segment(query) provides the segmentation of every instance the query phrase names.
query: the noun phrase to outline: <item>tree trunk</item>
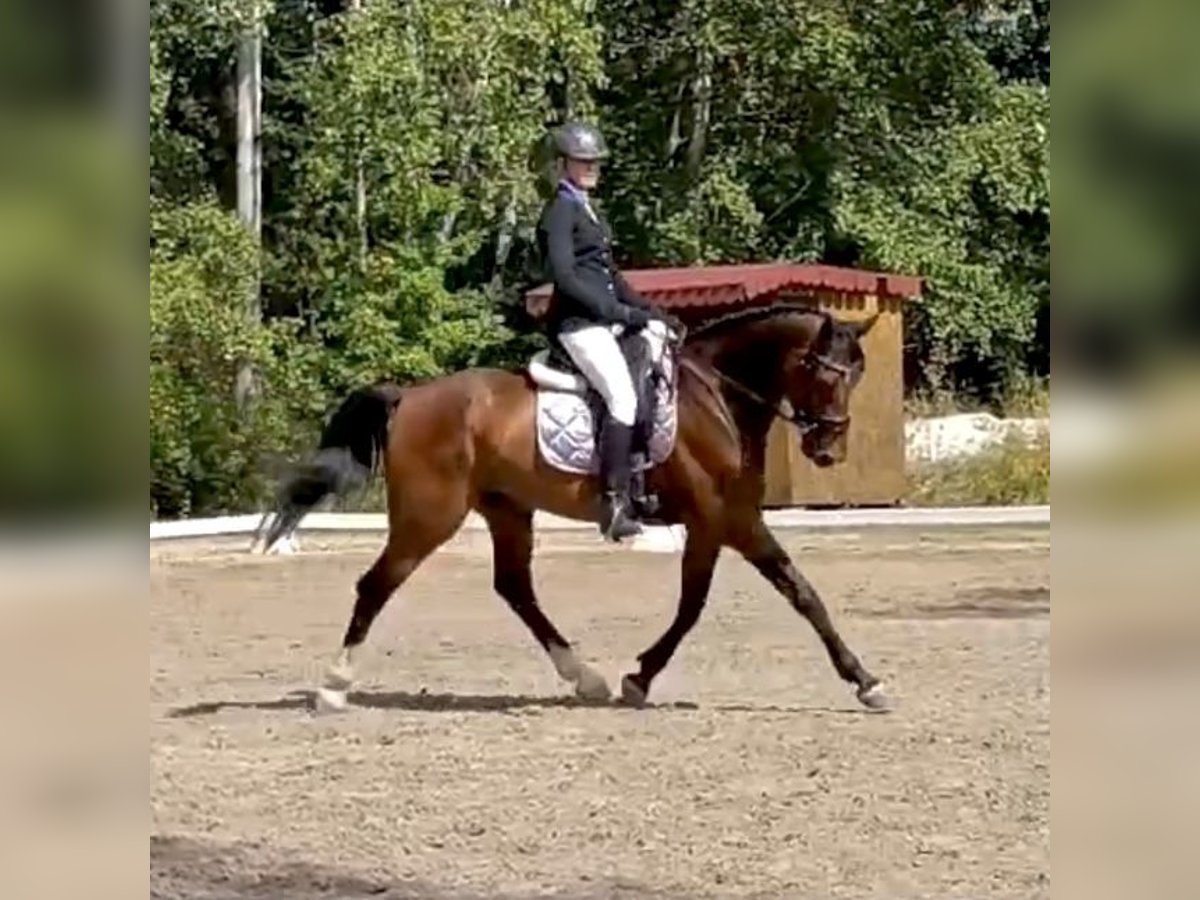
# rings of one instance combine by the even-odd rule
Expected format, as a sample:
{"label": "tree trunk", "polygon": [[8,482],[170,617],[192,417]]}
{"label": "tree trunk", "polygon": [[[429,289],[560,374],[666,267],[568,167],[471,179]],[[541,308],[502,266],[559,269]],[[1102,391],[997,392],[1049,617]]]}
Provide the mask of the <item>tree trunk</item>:
{"label": "tree trunk", "polygon": [[[261,61],[262,42],[258,4],[253,2],[251,23],[239,39],[236,67],[237,94],[237,211],[240,219],[251,233],[257,249],[261,239]],[[251,401],[255,391],[253,368],[248,360],[242,360],[236,379],[235,398],[239,409],[244,409]],[[253,324],[261,321],[261,268],[256,265],[254,283],[246,298],[246,315]]]}
{"label": "tree trunk", "polygon": [[497,238],[495,260],[492,279],[493,285],[498,285],[501,281],[504,269],[510,254],[517,222],[516,198],[515,193],[510,197],[504,209]]}
{"label": "tree trunk", "polygon": [[682,81],[676,91],[674,107],[665,153],[666,162],[670,164],[675,160],[676,154],[684,142],[682,135],[682,127],[683,113],[686,102],[687,83]]}
{"label": "tree trunk", "polygon": [[[356,151],[355,170],[355,219],[358,244],[359,267],[360,273],[365,274],[369,247],[367,217],[367,192],[365,175],[363,142],[360,138]],[[353,14],[362,10],[365,0],[349,0],[349,9]]]}
{"label": "tree trunk", "polygon": [[703,47],[699,50],[697,64],[697,73],[692,86],[694,109],[693,125],[686,153],[686,168],[689,184],[695,185],[699,178],[703,160],[711,114],[713,61],[711,52],[708,47]]}

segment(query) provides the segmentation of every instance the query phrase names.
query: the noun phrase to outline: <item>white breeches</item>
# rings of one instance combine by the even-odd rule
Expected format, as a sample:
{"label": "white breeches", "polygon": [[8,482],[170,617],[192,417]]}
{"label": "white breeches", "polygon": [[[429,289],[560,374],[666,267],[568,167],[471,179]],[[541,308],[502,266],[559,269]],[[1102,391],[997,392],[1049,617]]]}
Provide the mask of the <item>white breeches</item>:
{"label": "white breeches", "polygon": [[596,325],[558,335],[561,343],[583,374],[603,398],[613,419],[624,425],[631,426],[636,422],[637,398],[627,362],[618,344],[616,334],[612,327]]}

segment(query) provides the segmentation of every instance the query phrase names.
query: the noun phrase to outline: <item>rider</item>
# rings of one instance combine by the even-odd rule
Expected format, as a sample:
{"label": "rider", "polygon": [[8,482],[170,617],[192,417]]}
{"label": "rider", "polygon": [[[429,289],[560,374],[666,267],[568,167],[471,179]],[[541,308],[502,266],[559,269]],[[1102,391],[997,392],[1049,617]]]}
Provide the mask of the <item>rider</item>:
{"label": "rider", "polygon": [[558,180],[556,195],[545,207],[537,234],[542,255],[547,261],[555,290],[547,327],[604,400],[608,415],[599,432],[600,472],[606,499],[599,524],[602,533],[611,541],[642,533],[630,505],[631,442],[637,411],[637,396],[626,359],[617,342],[618,334],[654,327],[661,335],[676,321],[633,290],[613,264],[610,230],[604,217],[593,208],[588,195],[598,182],[600,161],[609,155],[603,138],[596,126],[570,121],[553,134]]}

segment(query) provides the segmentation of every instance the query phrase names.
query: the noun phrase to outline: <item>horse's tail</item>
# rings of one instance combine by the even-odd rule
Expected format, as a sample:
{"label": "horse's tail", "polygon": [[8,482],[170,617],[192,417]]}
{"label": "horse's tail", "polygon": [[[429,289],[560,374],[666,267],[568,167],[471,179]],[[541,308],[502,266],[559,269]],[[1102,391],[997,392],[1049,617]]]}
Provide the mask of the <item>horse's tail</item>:
{"label": "horse's tail", "polygon": [[[386,445],[390,419],[402,396],[402,387],[389,383],[382,383],[356,389],[337,408],[323,430],[317,452],[312,460],[299,466],[282,481],[276,495],[273,517],[262,546],[265,553],[284,536],[290,535],[306,514],[329,495],[344,496],[350,489],[366,484],[379,467]],[[256,543],[272,512],[268,511],[263,517],[255,534]]]}

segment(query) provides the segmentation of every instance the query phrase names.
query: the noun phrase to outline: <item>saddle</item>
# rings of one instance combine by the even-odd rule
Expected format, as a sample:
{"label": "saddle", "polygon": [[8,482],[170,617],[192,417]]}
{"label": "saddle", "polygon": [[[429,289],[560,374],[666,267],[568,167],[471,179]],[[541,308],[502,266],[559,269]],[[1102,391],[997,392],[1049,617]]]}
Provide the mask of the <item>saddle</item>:
{"label": "saddle", "polygon": [[[603,399],[558,342],[552,342],[550,349],[535,354],[528,365],[528,373],[538,389],[536,424],[539,452],[550,465],[560,470],[580,474],[597,474],[599,461],[597,446],[600,425],[606,413]],[[617,339],[627,363],[638,399],[632,446],[630,497],[640,518],[651,519],[657,510],[657,499],[645,491],[645,473],[668,457],[674,444],[676,426],[675,385],[675,363],[672,348],[665,348],[660,360],[655,361],[646,341],[634,334],[624,334]]]}

